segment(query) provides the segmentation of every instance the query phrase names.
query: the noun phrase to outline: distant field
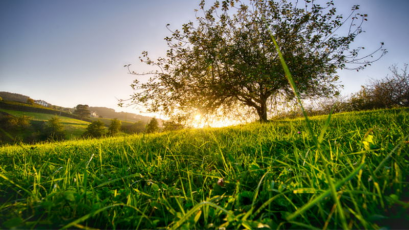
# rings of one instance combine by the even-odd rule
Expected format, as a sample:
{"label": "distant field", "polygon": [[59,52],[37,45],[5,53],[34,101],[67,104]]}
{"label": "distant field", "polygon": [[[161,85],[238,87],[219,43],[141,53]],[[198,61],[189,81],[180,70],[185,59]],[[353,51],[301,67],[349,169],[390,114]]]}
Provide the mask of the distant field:
{"label": "distant field", "polygon": [[[90,118],[90,120],[95,121],[99,120],[103,122],[106,126],[109,126],[111,124],[111,120],[113,119],[105,118]],[[121,120],[122,125],[130,125],[134,124],[133,122],[123,121]]]}
{"label": "distant field", "polygon": [[[85,121],[75,119],[62,116],[58,116],[64,126],[66,130],[67,135],[70,139],[74,137],[78,137],[82,135],[85,131],[87,127],[90,123]],[[30,117],[31,120],[38,121],[47,121],[54,117],[55,117],[55,115],[42,113],[28,112],[11,110],[1,109],[0,110],[1,111],[5,112],[14,116],[26,116]]]}
{"label": "distant field", "polygon": [[[407,109],[372,111],[334,115],[328,126],[324,125],[326,116],[311,118],[313,131],[319,137],[320,145],[316,145],[308,133],[303,120],[298,119],[211,129],[189,129],[175,132],[89,140],[70,141],[46,144],[0,147],[0,229],[71,229],[75,228],[86,229],[268,229],[340,229],[346,225],[350,229],[403,229],[409,226],[409,113]],[[320,136],[324,126],[328,132]]]}

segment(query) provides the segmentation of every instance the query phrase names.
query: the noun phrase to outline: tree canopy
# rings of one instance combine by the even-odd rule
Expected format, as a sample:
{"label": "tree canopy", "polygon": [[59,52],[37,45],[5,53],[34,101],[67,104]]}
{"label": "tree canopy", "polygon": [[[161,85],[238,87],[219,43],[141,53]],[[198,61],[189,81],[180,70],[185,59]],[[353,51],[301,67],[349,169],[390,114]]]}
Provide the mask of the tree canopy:
{"label": "tree canopy", "polygon": [[94,121],[90,124],[88,126],[85,133],[84,132],[83,136],[88,137],[96,137],[98,138],[104,136],[106,133],[105,126],[103,122],[99,120],[95,121]]}
{"label": "tree canopy", "polygon": [[114,136],[119,133],[120,129],[121,129],[122,123],[121,121],[115,118],[116,119],[112,119],[109,127],[109,134],[113,136]]}
{"label": "tree canopy", "polygon": [[388,75],[382,79],[374,79],[367,85],[362,87],[360,91],[354,94],[351,98],[351,105],[354,110],[364,110],[384,108],[390,108],[403,106],[404,107],[409,107],[409,75],[407,70],[408,64],[404,64],[404,68],[400,69],[395,64],[389,68],[392,74],[393,75]]}
{"label": "tree canopy", "polygon": [[80,118],[85,119],[90,117],[91,113],[89,109],[89,106],[88,105],[84,105],[80,104],[75,107],[75,109],[74,114],[78,115]]}
{"label": "tree canopy", "polygon": [[65,129],[61,122],[61,121],[58,117],[54,117],[49,120],[48,121],[44,130],[44,134],[46,139],[51,140],[61,140],[65,139]]}
{"label": "tree canopy", "polygon": [[35,101],[33,99],[29,98],[27,100],[27,104],[34,105]]}
{"label": "tree canopy", "polygon": [[[151,112],[161,111],[168,115],[188,116],[198,112],[202,114],[226,114],[238,107],[255,111],[262,122],[268,120],[268,101],[283,95],[291,100],[293,94],[284,74],[277,53],[271,40],[271,33],[278,43],[300,92],[303,97],[318,96],[330,96],[339,93],[337,69],[350,69],[361,70],[385,54],[382,42],[378,49],[362,55],[364,47],[350,48],[356,37],[363,32],[362,25],[368,19],[368,15],[359,13],[359,6],[353,6],[350,14],[345,17],[336,14],[336,8],[333,1],[328,1],[324,7],[309,0],[301,1],[270,1],[250,0],[247,4],[238,0],[216,1],[207,8],[205,0],[201,0],[195,21],[184,24],[180,30],[173,30],[171,36],[165,38],[169,48],[166,57],[152,60],[145,50],[140,61],[159,69],[149,73],[137,73],[129,69],[130,73],[137,75],[154,74],[149,80],[143,83],[136,79],[132,85],[135,92],[131,99],[133,104],[141,104]],[[342,31],[346,31],[344,37],[336,34]]]}
{"label": "tree canopy", "polygon": [[150,122],[147,124],[146,129],[146,133],[154,133],[159,131],[159,124],[156,118],[152,118]]}

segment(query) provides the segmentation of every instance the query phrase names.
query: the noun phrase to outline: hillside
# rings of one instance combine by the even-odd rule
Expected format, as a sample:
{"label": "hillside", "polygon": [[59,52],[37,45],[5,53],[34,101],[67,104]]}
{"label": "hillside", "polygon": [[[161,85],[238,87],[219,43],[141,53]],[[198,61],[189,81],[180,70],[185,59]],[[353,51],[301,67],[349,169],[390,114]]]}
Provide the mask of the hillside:
{"label": "hillside", "polygon": [[300,119],[208,129],[188,129],[180,131],[156,134],[39,145],[0,147],[0,199],[4,202],[0,211],[0,228],[45,228],[156,229],[160,228],[179,229],[257,229],[341,229],[344,225],[351,229],[401,229],[409,225],[409,146],[408,142],[409,114],[407,109],[337,114],[332,116],[330,123],[326,125],[326,115],[311,119],[313,131],[318,137],[324,128],[328,130],[320,137],[321,143],[318,147],[307,131],[304,121]]}
{"label": "hillside", "polygon": [[[65,129],[67,134],[68,139],[71,139],[80,137],[83,132],[85,132],[86,129],[90,122],[81,120],[74,118],[62,116],[57,115]],[[52,118],[56,116],[55,114],[38,113],[34,112],[29,112],[19,111],[0,109],[0,111],[17,117],[24,116],[28,116],[30,120],[31,120],[38,123],[39,122],[46,122]]]}
{"label": "hillside", "polygon": [[[32,105],[27,104],[27,100],[31,97],[25,95],[14,93],[0,91],[0,97],[4,100],[0,102],[0,108],[7,109],[22,111],[40,112],[41,113],[57,114],[68,117],[77,118],[72,113],[74,109],[72,108],[66,108],[56,105],[52,105],[47,103],[48,106],[43,106],[36,103]],[[117,112],[113,109],[104,107],[94,107],[90,106],[90,111],[95,112],[98,118],[114,119],[115,118],[127,123],[133,123],[141,121],[146,124],[153,118],[146,116],[125,112]],[[160,124],[162,124],[162,120],[159,120]],[[33,108],[38,108],[34,111]]]}
{"label": "hillside", "polygon": [[[7,101],[3,100],[5,101],[0,101],[0,109],[4,109],[18,111],[31,112],[49,114],[61,116],[72,117],[70,118],[80,119],[75,115],[71,113],[59,110],[54,109],[49,107],[47,107],[37,104],[29,104],[20,102],[12,101]],[[85,121],[89,121],[90,120],[84,119]]]}
{"label": "hillside", "polygon": [[104,107],[90,107],[90,111],[95,112],[99,117],[104,118],[112,119],[116,118],[123,121],[128,122],[136,122],[141,121],[144,123],[149,123],[149,122],[152,118],[153,117],[144,116],[131,113],[123,112],[117,112],[113,109]]}
{"label": "hillside", "polygon": [[13,93],[8,92],[0,91],[0,96],[3,100],[8,101],[12,101],[26,103],[27,101],[30,97],[21,94]]}
{"label": "hillside", "polygon": [[[80,138],[85,131],[90,122],[85,121],[69,117],[55,115],[55,114],[10,110],[0,108],[0,119],[2,120],[9,115],[18,119],[23,118],[28,119],[26,124],[23,128],[16,125],[12,127],[6,128],[9,127],[5,124],[1,124],[0,127],[2,129],[0,133],[0,145],[5,144],[12,144],[18,142],[30,143],[34,143],[40,141],[45,141],[44,137],[42,137],[44,128],[45,128],[48,121],[54,117],[58,117],[61,124],[64,128],[65,138],[66,140],[70,140]],[[6,127],[2,126],[6,125]]]}
{"label": "hillside", "polygon": [[[0,124],[0,128],[6,129],[0,132],[0,145],[16,143],[21,141],[25,143],[33,143],[46,140],[42,133],[48,121],[52,118],[56,116],[60,119],[62,125],[64,126],[65,138],[69,140],[74,139],[81,138],[87,127],[92,121],[100,120],[104,123],[106,127],[109,127],[112,118],[117,118],[122,121],[122,125],[123,131],[128,133],[143,132],[145,126],[151,118],[129,113],[117,113],[112,109],[104,108],[100,111],[110,111],[110,114],[106,113],[107,117],[105,118],[96,118],[80,119],[74,114],[36,104],[29,104],[21,102],[4,100],[0,102],[0,120],[10,115],[18,119],[23,117],[29,120],[27,124],[22,127],[12,123],[10,127],[5,124]],[[126,135],[124,132],[119,135]],[[10,123],[15,121],[6,121]]]}

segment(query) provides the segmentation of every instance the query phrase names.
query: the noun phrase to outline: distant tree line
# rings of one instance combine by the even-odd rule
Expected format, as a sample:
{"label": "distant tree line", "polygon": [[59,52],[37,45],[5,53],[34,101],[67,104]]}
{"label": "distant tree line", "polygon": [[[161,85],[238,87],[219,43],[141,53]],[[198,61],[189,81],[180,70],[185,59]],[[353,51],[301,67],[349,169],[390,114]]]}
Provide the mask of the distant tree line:
{"label": "distant tree line", "polygon": [[[59,116],[63,116],[78,119],[79,117],[74,114],[69,113],[69,111],[58,111],[51,108],[48,108],[34,104],[35,105],[30,105],[30,104],[12,101],[0,100],[0,108],[12,110],[15,110],[27,112],[32,112],[50,114]],[[90,120],[84,119],[88,122]]]}
{"label": "distant tree line", "polygon": [[[332,109],[334,113],[366,110],[381,109],[405,107],[409,107],[409,75],[407,71],[408,64],[404,64],[404,68],[400,69],[395,65],[390,67],[391,74],[381,79],[371,80],[368,84],[361,86],[361,90],[349,96],[343,96],[324,98],[318,98],[306,108],[310,115],[328,114],[331,109]],[[280,111],[271,117],[274,119],[290,118],[302,116],[301,112],[295,102],[283,102],[284,111]]]}
{"label": "distant tree line", "polygon": [[31,143],[35,143],[41,141],[57,141],[66,139],[65,130],[58,117],[54,117],[46,122],[42,121],[36,121],[30,120],[29,116],[14,116],[7,114],[0,114],[0,127],[1,131],[0,138],[0,143],[14,143],[18,142]]}
{"label": "distant tree line", "polygon": [[25,103],[28,101],[26,100],[30,97],[21,94],[6,92],[2,91],[1,93],[0,91],[0,98],[1,96],[3,100],[8,101],[13,101]]}
{"label": "distant tree line", "polygon": [[[53,117],[47,121],[38,121],[32,120],[27,116],[14,116],[0,111],[0,144],[9,143],[11,144],[21,142],[34,144],[35,143],[45,141],[61,141],[67,139],[67,134],[64,126],[58,116]],[[92,121],[87,127],[85,132],[82,135],[83,138],[97,138],[120,135],[121,132],[127,134],[154,133],[164,131],[171,131],[181,129],[185,126],[171,122],[164,122],[164,128],[159,127],[159,123],[156,118],[152,118],[148,124],[141,121],[136,122],[131,125],[125,125],[117,118],[111,120],[109,125],[104,124],[101,120]]]}

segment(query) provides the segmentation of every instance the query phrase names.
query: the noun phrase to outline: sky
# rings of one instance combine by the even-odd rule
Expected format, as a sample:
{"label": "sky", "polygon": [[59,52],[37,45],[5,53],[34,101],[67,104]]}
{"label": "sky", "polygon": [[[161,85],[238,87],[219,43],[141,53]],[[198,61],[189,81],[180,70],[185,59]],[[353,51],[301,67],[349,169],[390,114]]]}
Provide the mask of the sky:
{"label": "sky", "polygon": [[[36,100],[44,100],[52,104],[72,108],[79,104],[108,107],[120,111],[140,113],[140,110],[133,107],[123,108],[117,107],[118,99],[128,99],[133,92],[130,86],[135,77],[142,81],[144,77],[129,75],[124,65],[130,64],[136,72],[151,71],[151,67],[139,62],[142,51],[148,51],[152,58],[165,57],[167,47],[164,38],[171,35],[165,25],[170,24],[172,29],[179,29],[184,24],[195,19],[194,9],[199,8],[200,0],[89,0],[85,1],[75,0],[0,0],[0,90],[27,95]],[[382,59],[363,71],[339,71],[340,80],[344,87],[342,94],[346,95],[359,91],[361,85],[369,84],[369,79],[380,79],[390,74],[389,67],[395,64],[402,68],[404,63],[409,63],[409,47],[408,43],[409,33],[409,0],[335,0],[337,12],[345,15],[349,14],[351,7],[357,4],[361,6],[361,12],[368,14],[368,21],[364,26],[365,32],[357,37],[354,46],[364,46],[369,51],[376,49],[383,41],[388,52]]]}

